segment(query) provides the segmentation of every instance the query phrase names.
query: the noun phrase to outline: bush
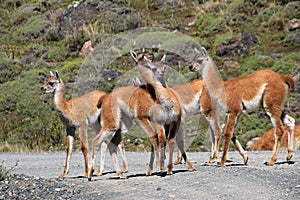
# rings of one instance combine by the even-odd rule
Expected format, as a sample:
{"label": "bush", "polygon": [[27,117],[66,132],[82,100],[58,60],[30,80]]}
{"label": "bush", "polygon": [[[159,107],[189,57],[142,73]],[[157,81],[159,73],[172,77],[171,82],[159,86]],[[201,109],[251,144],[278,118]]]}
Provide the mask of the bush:
{"label": "bush", "polygon": [[[261,27],[265,27],[274,28],[279,29],[283,27],[283,19],[281,15],[281,10],[282,12],[283,8],[282,6],[271,6],[260,11],[256,17],[254,18],[253,22],[256,27],[260,26]],[[281,24],[279,28],[275,27]]]}
{"label": "bush", "polygon": [[270,68],[272,67],[274,63],[274,59],[270,56],[264,55],[256,55],[249,57],[243,64],[241,68],[242,71],[247,73],[244,74],[248,74],[248,72],[251,72],[268,68]]}
{"label": "bush", "polygon": [[20,67],[14,64],[10,61],[0,56],[0,84],[9,81],[13,80],[20,72],[21,71]]}
{"label": "bush", "polygon": [[201,15],[197,21],[196,24],[197,29],[201,32],[205,32],[202,34],[209,34],[222,32],[226,32],[225,21],[223,17],[215,16],[215,15],[210,13],[206,13],[206,14]]}
{"label": "bush", "polygon": [[3,160],[0,166],[0,181],[6,180],[5,179],[9,174],[9,172],[10,174],[12,170],[13,171],[18,164],[18,162],[16,162],[16,164],[12,167],[8,169],[4,166],[4,162]]}
{"label": "bush", "polygon": [[53,47],[46,53],[44,57],[47,61],[52,62],[60,62],[65,61],[68,55],[68,51],[66,47],[64,46],[55,46]]}
{"label": "bush", "polygon": [[231,40],[233,40],[235,36],[232,34],[219,34],[221,35],[217,35],[214,42],[213,47],[216,48],[226,45],[228,45],[229,44]]}
{"label": "bush", "polygon": [[271,68],[273,70],[280,74],[283,74],[291,76],[293,74],[293,70],[300,66],[300,52],[296,52],[285,56],[285,57],[279,60],[276,60],[274,64]]}
{"label": "bush", "polygon": [[18,27],[16,29],[13,34],[16,41],[23,43],[26,43],[31,41],[40,37],[42,32],[45,32],[45,28],[46,28],[50,26],[50,23],[46,20],[43,19],[39,16],[33,16],[29,18],[25,24]]}
{"label": "bush", "polygon": [[[61,141],[65,134],[63,126],[59,119],[54,109],[53,100],[53,95],[42,94],[40,88],[44,81],[45,77],[40,75],[45,74],[44,70],[31,70],[21,74],[20,78],[13,81],[10,81],[0,85],[0,116],[1,114],[0,122],[4,137],[0,137],[1,142],[7,142],[13,146],[16,144],[30,150],[38,151],[42,150],[47,151],[51,149],[62,150]],[[48,100],[49,97],[52,100]]]}

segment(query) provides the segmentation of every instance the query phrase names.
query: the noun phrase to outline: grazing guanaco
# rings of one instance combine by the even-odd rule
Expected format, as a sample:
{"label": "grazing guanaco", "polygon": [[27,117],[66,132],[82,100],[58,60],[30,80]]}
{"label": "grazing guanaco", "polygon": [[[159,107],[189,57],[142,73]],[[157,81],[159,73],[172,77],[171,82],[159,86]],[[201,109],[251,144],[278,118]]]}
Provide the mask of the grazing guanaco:
{"label": "grazing guanaco", "polygon": [[[64,170],[61,176],[64,178],[66,177],[69,171],[69,167],[70,159],[73,147],[73,143],[76,129],[79,129],[80,147],[84,156],[85,168],[85,174],[87,177],[88,171],[88,151],[87,130],[92,129],[98,134],[100,127],[100,120],[99,116],[101,111],[97,106],[99,99],[107,95],[104,92],[96,90],[93,91],[67,101],[66,98],[66,89],[64,83],[56,71],[54,75],[51,71],[50,73],[50,78],[45,81],[44,85],[40,88],[46,93],[54,93],[54,103],[60,119],[66,128],[67,137],[66,154],[66,159],[65,163]],[[119,146],[124,162],[124,170],[127,170],[127,162],[124,156],[124,147]],[[105,155],[101,151],[101,156]],[[104,150],[102,147],[102,151],[104,151],[105,147],[104,145]]]}
{"label": "grazing guanaco", "polygon": [[[198,52],[190,68],[191,71],[201,71],[205,86],[209,93],[212,99],[216,100],[217,103],[227,111],[227,120],[224,132],[225,142],[222,158],[219,164],[220,166],[224,166],[227,159],[230,139],[232,138],[234,132],[234,128],[237,123],[238,116],[241,114],[250,112],[261,106],[269,117],[274,128],[275,141],[271,160],[265,164],[270,165],[274,165],[276,160],[280,143],[284,130],[281,119],[282,113],[282,108],[289,89],[292,93],[294,90],[294,80],[287,76],[280,75],[270,70],[260,70],[248,76],[224,81],[221,79],[214,63],[207,53],[204,47],[200,52]],[[287,160],[291,159],[293,151],[293,140],[289,139]],[[245,152],[239,148],[241,155],[245,158]],[[293,138],[293,130],[289,134],[289,138]]]}

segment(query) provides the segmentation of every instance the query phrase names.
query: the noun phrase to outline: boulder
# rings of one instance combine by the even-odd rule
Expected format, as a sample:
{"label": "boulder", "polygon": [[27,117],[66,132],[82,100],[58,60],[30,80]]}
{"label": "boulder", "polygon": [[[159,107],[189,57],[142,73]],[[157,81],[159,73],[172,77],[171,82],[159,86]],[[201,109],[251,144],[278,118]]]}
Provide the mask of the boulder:
{"label": "boulder", "polygon": [[240,39],[236,40],[232,40],[229,44],[221,47],[216,51],[216,55],[221,57],[223,56],[234,57],[239,55],[248,54],[250,53],[252,47],[256,46],[258,44],[258,40],[256,36],[250,33],[243,33]]}

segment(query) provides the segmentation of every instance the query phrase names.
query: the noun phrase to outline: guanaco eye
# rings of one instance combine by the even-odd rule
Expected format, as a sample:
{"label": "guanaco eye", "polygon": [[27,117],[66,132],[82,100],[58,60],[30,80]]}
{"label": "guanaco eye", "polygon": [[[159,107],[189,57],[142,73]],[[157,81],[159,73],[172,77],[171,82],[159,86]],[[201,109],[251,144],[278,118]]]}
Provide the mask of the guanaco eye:
{"label": "guanaco eye", "polygon": [[202,64],[203,62],[203,60],[197,60],[198,65],[199,64]]}

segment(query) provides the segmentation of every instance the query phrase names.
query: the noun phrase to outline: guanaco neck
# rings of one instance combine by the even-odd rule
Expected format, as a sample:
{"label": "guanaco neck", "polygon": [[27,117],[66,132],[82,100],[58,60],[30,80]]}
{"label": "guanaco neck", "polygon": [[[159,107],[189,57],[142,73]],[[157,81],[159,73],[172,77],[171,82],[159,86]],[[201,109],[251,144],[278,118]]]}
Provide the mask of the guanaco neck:
{"label": "guanaco neck", "polygon": [[214,101],[217,102],[217,103],[221,109],[227,111],[226,96],[223,80],[221,78],[216,66],[209,56],[204,64],[205,66],[202,71],[202,75],[205,87]]}
{"label": "guanaco neck", "polygon": [[160,81],[156,78],[151,69],[147,68],[141,64],[138,64],[138,70],[141,76],[142,80],[146,82],[146,83],[150,85],[154,88],[157,99],[158,98],[159,100],[162,94],[162,90],[164,87]]}
{"label": "guanaco neck", "polygon": [[147,83],[151,85],[155,88],[157,86],[163,86],[161,82],[156,78],[151,70],[152,69],[149,69],[140,64],[138,64],[138,70],[143,80]]}
{"label": "guanaco neck", "polygon": [[70,105],[68,103],[66,99],[66,91],[65,86],[62,80],[61,80],[56,89],[54,95],[54,101],[56,108],[59,113],[60,114],[66,118],[70,119],[71,117]]}

